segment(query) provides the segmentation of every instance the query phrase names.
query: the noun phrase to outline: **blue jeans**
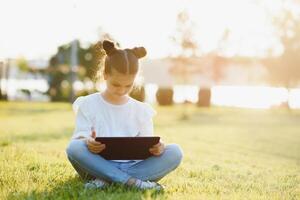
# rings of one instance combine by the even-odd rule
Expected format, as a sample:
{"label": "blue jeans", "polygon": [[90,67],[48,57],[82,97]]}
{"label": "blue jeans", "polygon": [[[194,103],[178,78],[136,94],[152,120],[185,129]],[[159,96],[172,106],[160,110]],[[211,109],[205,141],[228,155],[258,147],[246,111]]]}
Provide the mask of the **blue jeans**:
{"label": "blue jeans", "polygon": [[140,161],[118,162],[104,159],[104,158],[97,154],[95,154],[89,151],[86,144],[84,140],[78,140],[74,139],[76,140],[71,140],[66,150],[67,155],[69,160],[74,168],[82,179],[87,180],[97,178],[110,182],[122,183],[124,184],[131,178],[136,178],[141,180],[158,181],[173,170],[178,167],[182,159],[182,151],[178,145],[174,144],[166,145],[165,150],[160,156],[153,156],[147,159]]}

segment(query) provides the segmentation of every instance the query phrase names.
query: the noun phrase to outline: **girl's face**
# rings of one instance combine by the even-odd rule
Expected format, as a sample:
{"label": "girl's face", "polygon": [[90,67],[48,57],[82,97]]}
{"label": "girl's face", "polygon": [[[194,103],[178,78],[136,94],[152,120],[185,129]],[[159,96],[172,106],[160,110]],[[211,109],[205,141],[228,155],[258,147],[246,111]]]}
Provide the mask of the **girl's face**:
{"label": "girl's face", "polygon": [[104,79],[106,80],[106,84],[107,86],[106,91],[111,95],[117,98],[128,94],[131,90],[133,86],[134,81],[136,76],[136,74],[124,74],[120,73],[114,69],[112,69],[110,74],[104,74]]}

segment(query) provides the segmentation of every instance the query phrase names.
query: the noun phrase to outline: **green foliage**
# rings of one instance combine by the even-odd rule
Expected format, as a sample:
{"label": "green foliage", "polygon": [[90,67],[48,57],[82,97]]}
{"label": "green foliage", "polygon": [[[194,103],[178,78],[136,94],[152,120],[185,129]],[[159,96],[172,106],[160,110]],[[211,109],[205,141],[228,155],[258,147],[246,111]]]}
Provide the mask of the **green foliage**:
{"label": "green foliage", "polygon": [[48,94],[50,95],[51,99],[51,101],[69,101],[70,99],[71,89],[69,81],[68,82],[69,77],[67,74],[61,71],[54,71],[50,73],[49,87]]}
{"label": "green foliage", "polygon": [[[49,78],[49,85],[50,87],[48,93],[50,96],[52,101],[70,101],[71,90],[70,83],[68,87],[63,87],[61,86],[66,85],[66,81],[69,82],[71,81],[71,44],[66,44],[59,47],[57,53],[50,58],[50,64],[48,72]],[[84,81],[82,80],[89,79],[95,81],[97,72],[105,54],[104,53],[99,46],[99,44],[97,45],[92,44],[85,48],[82,47],[79,41],[76,41],[78,49],[77,53],[78,61],[77,71],[75,72],[78,79]]]}
{"label": "green foliage", "polygon": [[167,187],[165,193],[156,193],[152,191],[143,192],[129,189],[116,185],[104,190],[84,190],[84,183],[78,176],[67,159],[65,152],[74,127],[74,116],[70,104],[60,103],[23,103],[19,102],[11,103],[0,102],[0,199],[52,199],[120,199],[124,200],[145,199],[267,199],[277,200],[286,199],[300,199],[300,168],[299,164],[300,156],[300,148],[299,125],[300,111],[272,110],[257,110],[214,108],[207,109],[189,106],[189,119],[184,121],[177,119],[181,114],[181,106],[163,107],[156,107],[158,114],[154,119],[155,132],[161,136],[165,143],[179,143],[184,152],[184,158],[180,167],[159,182]]}
{"label": "green foliage", "polygon": [[24,58],[20,58],[17,60],[17,64],[19,68],[21,71],[25,71],[25,72],[29,71],[30,66],[29,65],[26,59]]}

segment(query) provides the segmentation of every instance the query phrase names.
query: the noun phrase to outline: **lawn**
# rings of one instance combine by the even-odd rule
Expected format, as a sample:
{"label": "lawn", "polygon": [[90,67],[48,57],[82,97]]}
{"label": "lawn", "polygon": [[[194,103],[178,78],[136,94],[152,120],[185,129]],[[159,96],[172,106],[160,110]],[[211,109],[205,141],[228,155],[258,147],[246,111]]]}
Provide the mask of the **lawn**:
{"label": "lawn", "polygon": [[159,194],[152,191],[143,192],[125,188],[121,186],[113,186],[105,190],[84,190],[84,185],[67,160],[65,150],[72,133],[74,124],[74,117],[70,104],[58,103],[24,103],[18,102],[10,103],[0,102],[0,199],[129,199],[242,199],[300,199],[300,111],[276,110],[253,110],[215,107],[208,109],[198,108],[191,105],[186,108],[189,116],[188,120],[181,120],[180,116],[183,109],[179,106],[167,107],[155,107],[159,113],[154,119],[156,134],[160,135],[166,143],[179,143],[184,151],[184,158],[181,166],[159,182],[166,186],[165,192]]}

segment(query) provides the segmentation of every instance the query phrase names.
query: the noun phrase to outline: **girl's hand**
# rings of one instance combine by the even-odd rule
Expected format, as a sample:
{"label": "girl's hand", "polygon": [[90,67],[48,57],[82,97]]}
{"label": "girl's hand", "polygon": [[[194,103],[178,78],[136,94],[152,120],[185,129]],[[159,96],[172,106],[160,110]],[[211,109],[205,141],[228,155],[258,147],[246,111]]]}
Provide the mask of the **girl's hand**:
{"label": "girl's hand", "polygon": [[86,139],[86,143],[88,147],[89,151],[96,154],[102,152],[105,148],[105,144],[102,144],[102,143],[95,140],[96,136],[96,134],[95,130],[92,129],[92,134],[90,138]]}
{"label": "girl's hand", "polygon": [[155,156],[159,156],[160,155],[164,152],[165,148],[165,145],[161,142],[160,142],[157,144],[152,146],[149,150],[149,152]]}

